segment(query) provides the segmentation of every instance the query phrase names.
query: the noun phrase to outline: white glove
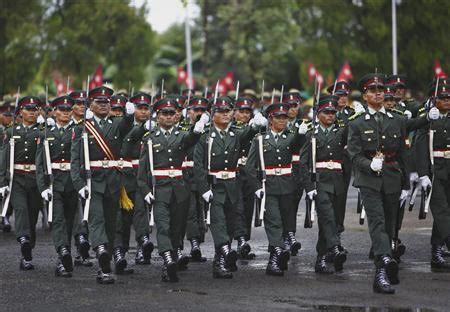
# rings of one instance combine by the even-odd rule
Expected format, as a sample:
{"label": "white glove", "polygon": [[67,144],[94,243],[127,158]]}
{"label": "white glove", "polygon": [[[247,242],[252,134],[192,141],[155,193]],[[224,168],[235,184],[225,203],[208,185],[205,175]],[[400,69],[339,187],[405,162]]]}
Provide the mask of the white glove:
{"label": "white glove", "polygon": [[419,177],[417,172],[411,172],[409,178],[411,184],[415,182],[419,181]]}
{"label": "white glove", "polygon": [[152,203],[155,199],[154,195],[150,192],[145,196],[145,198],[144,199],[147,204],[151,205]]}
{"label": "white glove", "polygon": [[41,124],[45,123],[45,120],[43,116],[41,115],[40,114],[37,118],[36,122],[39,124]]}
{"label": "white glove", "polygon": [[383,163],[383,159],[375,157],[374,157],[371,162],[370,167],[373,171],[378,172],[380,172],[382,169]]}
{"label": "white glove", "polygon": [[208,203],[213,199],[213,193],[210,189],[209,191],[205,192],[202,196],[204,200]]}
{"label": "white glove", "polygon": [[210,118],[209,114],[206,112],[204,112],[201,116],[199,121],[197,121],[203,123],[203,125],[205,125],[209,122]]}
{"label": "white glove", "polygon": [[92,111],[88,108],[86,110],[86,119],[90,119],[94,117],[94,115]]}
{"label": "white glove", "polygon": [[419,178],[420,180],[421,186],[423,190],[427,190],[428,188],[432,186],[432,183],[429,177],[427,176],[423,176]]}
{"label": "white glove", "polygon": [[431,120],[435,120],[439,119],[440,115],[440,112],[438,108],[434,107],[433,107],[429,110],[428,115],[428,119]]}
{"label": "white glove", "polygon": [[401,194],[399,199],[401,203],[406,200],[406,197],[407,199],[409,193],[408,190],[403,190],[402,189]]}
{"label": "white glove", "polygon": [[199,121],[195,123],[194,128],[194,132],[197,133],[202,133],[204,129],[205,125],[200,119]]}
{"label": "white glove", "polygon": [[264,192],[263,189],[258,189],[255,193],[256,197],[259,199],[260,199],[264,196]]}
{"label": "white glove", "polygon": [[3,186],[5,187],[1,187],[0,190],[0,194],[3,198],[9,191],[9,186]]}
{"label": "white glove", "polygon": [[317,196],[317,190],[315,189],[307,193],[307,195],[311,201],[312,200]]}
{"label": "white glove", "polygon": [[308,130],[308,126],[304,121],[298,128],[298,133],[302,135],[306,133]]}
{"label": "white glove", "polygon": [[48,126],[52,127],[56,125],[54,124],[56,124],[54,119],[49,117],[50,118],[47,118],[46,122]]}
{"label": "white glove", "polygon": [[128,115],[134,114],[135,110],[135,106],[134,103],[128,102],[127,102],[125,106],[125,110]]}
{"label": "white glove", "polygon": [[252,125],[257,126],[265,127],[268,123],[267,119],[260,113],[257,113],[252,120],[253,120]]}
{"label": "white glove", "polygon": [[156,122],[155,122],[152,120],[147,120],[144,125],[144,126],[146,130],[150,130],[151,128],[155,128],[156,126]]}
{"label": "white glove", "polygon": [[361,113],[365,112],[365,108],[364,107],[361,103],[357,102],[353,102],[353,107],[355,111],[355,113]]}
{"label": "white glove", "polygon": [[50,189],[47,189],[42,192],[41,191],[41,196],[45,201],[49,202],[51,200],[53,195]]}
{"label": "white glove", "polygon": [[86,186],[83,187],[83,188],[78,191],[79,196],[84,199],[87,199],[89,195],[88,187]]}
{"label": "white glove", "polygon": [[404,113],[405,116],[409,119],[413,118],[412,117],[412,113],[408,110],[405,110]]}
{"label": "white glove", "polygon": [[309,111],[307,116],[309,120],[312,120],[313,118],[313,109],[312,107]]}

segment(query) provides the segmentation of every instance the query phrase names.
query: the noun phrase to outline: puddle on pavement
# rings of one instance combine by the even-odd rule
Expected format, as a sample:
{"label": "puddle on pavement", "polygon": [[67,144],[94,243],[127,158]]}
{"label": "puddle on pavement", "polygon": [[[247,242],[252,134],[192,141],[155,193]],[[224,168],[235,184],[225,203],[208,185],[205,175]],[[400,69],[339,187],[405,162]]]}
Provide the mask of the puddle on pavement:
{"label": "puddle on pavement", "polygon": [[188,289],[170,289],[166,291],[169,293],[190,293],[200,295],[208,295],[208,293],[199,291],[192,291]]}

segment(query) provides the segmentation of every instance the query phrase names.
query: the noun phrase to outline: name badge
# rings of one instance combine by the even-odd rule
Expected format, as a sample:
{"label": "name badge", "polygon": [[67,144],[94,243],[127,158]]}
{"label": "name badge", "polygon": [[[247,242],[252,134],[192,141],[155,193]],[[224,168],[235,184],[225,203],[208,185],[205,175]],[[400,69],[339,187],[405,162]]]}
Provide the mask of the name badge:
{"label": "name badge", "polygon": [[367,130],[363,132],[365,133],[363,134],[369,134],[374,133],[374,130]]}
{"label": "name badge", "polygon": [[161,144],[154,144],[153,147],[155,148],[161,146]]}

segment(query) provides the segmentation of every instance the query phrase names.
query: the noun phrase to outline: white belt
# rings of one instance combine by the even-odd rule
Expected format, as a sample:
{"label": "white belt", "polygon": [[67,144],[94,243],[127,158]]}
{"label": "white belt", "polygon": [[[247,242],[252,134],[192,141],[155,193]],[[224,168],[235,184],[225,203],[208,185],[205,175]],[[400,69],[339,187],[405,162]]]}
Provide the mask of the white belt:
{"label": "white belt", "polygon": [[292,162],[300,162],[300,155],[294,154],[292,156]]}
{"label": "white belt", "polygon": [[433,156],[437,158],[441,158],[450,159],[450,150],[445,150],[447,151],[433,151]]}
{"label": "white belt", "polygon": [[236,172],[234,171],[218,171],[216,172],[209,172],[209,175],[215,176],[218,179],[232,179],[236,178]]}
{"label": "white belt", "polygon": [[292,174],[292,168],[290,167],[288,168],[277,168],[265,169],[265,171],[266,175],[273,176],[289,175]]}
{"label": "white belt", "polygon": [[239,158],[237,164],[241,166],[245,166],[247,161],[247,157],[243,156],[244,157]]}
{"label": "white belt", "polygon": [[138,167],[139,165],[139,159],[135,159],[131,160],[132,167]]}
{"label": "white belt", "polygon": [[132,168],[132,162],[128,161],[120,160],[98,160],[96,161],[90,161],[90,166],[96,168],[112,168],[116,167],[123,168]]}
{"label": "white belt", "polygon": [[60,162],[58,163],[52,163],[51,165],[52,169],[63,171],[69,171],[71,168],[71,164],[68,162]]}
{"label": "white belt", "polygon": [[166,176],[170,178],[179,177],[183,176],[182,175],[182,170],[180,169],[154,169],[153,171],[153,175],[156,177],[164,177]]}
{"label": "white belt", "polygon": [[36,171],[36,166],[33,164],[14,164],[14,169],[18,170],[27,171]]}
{"label": "white belt", "polygon": [[338,170],[342,170],[342,166],[341,163],[334,161],[325,161],[321,162],[317,162],[316,164],[316,168],[321,169]]}
{"label": "white belt", "polygon": [[183,160],[182,167],[185,168],[193,168],[194,164],[194,161],[190,160],[192,161],[186,161],[188,160],[184,161]]}

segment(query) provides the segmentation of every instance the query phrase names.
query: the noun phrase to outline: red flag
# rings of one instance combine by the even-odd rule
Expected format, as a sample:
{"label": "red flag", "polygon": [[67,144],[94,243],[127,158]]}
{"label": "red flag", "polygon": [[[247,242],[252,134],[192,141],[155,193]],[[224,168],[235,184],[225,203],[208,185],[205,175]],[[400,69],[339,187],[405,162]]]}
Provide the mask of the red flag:
{"label": "red flag", "polygon": [[103,72],[102,65],[99,65],[96,69],[94,74],[89,84],[89,89],[92,89],[97,87],[101,87],[103,84]]}
{"label": "red flag", "polygon": [[447,78],[448,76],[443,70],[439,61],[440,60],[435,59],[434,64],[434,69],[435,77],[438,78]]}
{"label": "red flag", "polygon": [[58,78],[54,78],[54,82],[56,87],[57,95],[57,96],[61,96],[65,94],[67,94],[73,91],[75,91],[71,88],[67,89],[67,85],[62,79]]}
{"label": "red flag", "polygon": [[185,81],[186,85],[189,89],[195,89],[195,80],[192,76],[192,78],[187,76]]}
{"label": "red flag", "polygon": [[342,67],[337,78],[337,81],[344,81],[348,82],[349,80],[353,78],[352,72],[348,61],[346,61]]}
{"label": "red flag", "polygon": [[309,63],[308,66],[308,82],[311,83],[314,81],[315,77],[317,72],[316,69],[312,63]]}
{"label": "red flag", "polygon": [[218,94],[221,95],[226,95],[229,89],[227,85],[226,78],[224,78],[219,81],[218,90]]}
{"label": "red flag", "polygon": [[187,74],[185,70],[181,67],[177,67],[177,82],[178,84],[182,84],[186,82],[187,78]]}
{"label": "red flag", "polygon": [[229,71],[226,76],[222,79],[222,81],[225,85],[227,89],[233,89],[235,88],[234,83],[234,73],[233,71]]}

